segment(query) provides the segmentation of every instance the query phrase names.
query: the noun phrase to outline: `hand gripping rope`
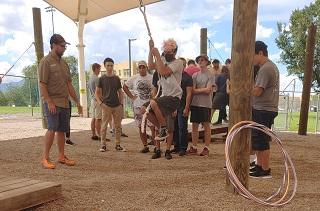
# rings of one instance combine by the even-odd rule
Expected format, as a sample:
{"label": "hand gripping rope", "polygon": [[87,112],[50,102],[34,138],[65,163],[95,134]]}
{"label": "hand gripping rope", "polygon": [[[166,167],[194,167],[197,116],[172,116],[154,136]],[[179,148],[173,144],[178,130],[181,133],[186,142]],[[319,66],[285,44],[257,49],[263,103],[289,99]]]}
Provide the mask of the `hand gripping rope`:
{"label": "hand gripping rope", "polygon": [[[231,129],[226,139],[225,147],[226,167],[228,176],[230,181],[233,185],[239,194],[248,199],[250,199],[264,205],[273,206],[277,207],[282,206],[290,202],[294,196],[296,192],[297,186],[297,178],[295,169],[291,159],[287,152],[284,149],[281,141],[272,130],[265,126],[251,121],[243,121],[234,125]],[[246,128],[259,130],[270,136],[272,140],[276,142],[279,147],[281,152],[284,159],[285,169],[281,185],[275,193],[269,197],[265,199],[261,199],[256,197],[247,190],[240,182],[235,174],[230,161],[229,157],[231,149],[231,144],[234,137],[241,130]],[[274,201],[276,200],[271,201],[276,196],[281,199]],[[292,191],[291,195],[287,197],[288,191]],[[290,189],[290,183],[293,184],[293,188]],[[293,181],[290,181],[290,175],[293,179]]]}
{"label": "hand gripping rope", "polygon": [[[147,27],[148,35],[149,36],[151,40],[153,40],[150,29],[147,18],[146,13],[146,8],[144,4],[143,5],[143,0],[139,0],[140,2],[140,6],[139,8],[141,12],[143,15],[146,27]],[[149,104],[146,109],[146,112],[143,114],[141,126],[141,132],[144,133],[145,133],[146,129],[146,123],[147,115],[149,112],[151,108],[151,105]],[[157,98],[160,92],[160,88],[161,89],[159,81],[160,81],[160,76],[157,78],[159,78],[158,83],[157,81],[158,87],[157,93],[155,97],[156,98]]]}

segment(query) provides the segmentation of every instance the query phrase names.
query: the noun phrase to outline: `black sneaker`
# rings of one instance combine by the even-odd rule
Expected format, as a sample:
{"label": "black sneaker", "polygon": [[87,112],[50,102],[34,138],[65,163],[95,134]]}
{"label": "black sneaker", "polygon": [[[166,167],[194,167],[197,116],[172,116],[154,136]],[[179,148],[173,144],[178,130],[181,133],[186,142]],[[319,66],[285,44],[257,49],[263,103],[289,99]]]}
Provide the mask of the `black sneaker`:
{"label": "black sneaker", "polygon": [[99,137],[96,135],[95,135],[90,138],[93,140],[99,140]]}
{"label": "black sneaker", "polygon": [[171,156],[170,150],[166,150],[165,153],[165,158],[168,160],[172,159],[172,154]]}
{"label": "black sneaker", "polygon": [[121,137],[127,137],[129,136],[124,133],[121,133]]}
{"label": "black sneaker", "polygon": [[186,155],[186,150],[182,150],[179,152],[179,156],[182,156]]}
{"label": "black sneaker", "polygon": [[250,165],[250,170],[249,168],[250,173],[255,172],[261,169],[262,169],[262,167],[258,165],[254,165],[252,168]]}
{"label": "black sneaker", "polygon": [[139,151],[142,153],[146,153],[150,152],[149,147],[145,146],[142,150]]}
{"label": "black sneaker", "polygon": [[115,149],[118,151],[126,152],[126,149],[120,146],[121,145],[116,145]]}
{"label": "black sneaker", "polygon": [[153,159],[157,159],[161,157],[161,151],[160,150],[156,150],[154,154],[151,158]]}
{"label": "black sneaker", "polygon": [[256,162],[254,161],[250,163],[250,169],[254,168],[256,166]]}
{"label": "black sneaker", "polygon": [[70,139],[66,139],[65,143],[68,145],[69,145],[73,146],[74,144]]}
{"label": "black sneaker", "polygon": [[265,179],[272,178],[271,174],[271,170],[270,168],[267,170],[263,170],[262,168],[258,168],[257,171],[249,173],[249,176],[253,178],[261,178]]}
{"label": "black sneaker", "polygon": [[105,152],[106,150],[106,145],[104,145],[100,148],[100,152]]}
{"label": "black sneaker", "polygon": [[166,127],[164,127],[160,129],[158,136],[155,137],[155,140],[159,141],[163,141],[164,140],[169,136],[168,131]]}

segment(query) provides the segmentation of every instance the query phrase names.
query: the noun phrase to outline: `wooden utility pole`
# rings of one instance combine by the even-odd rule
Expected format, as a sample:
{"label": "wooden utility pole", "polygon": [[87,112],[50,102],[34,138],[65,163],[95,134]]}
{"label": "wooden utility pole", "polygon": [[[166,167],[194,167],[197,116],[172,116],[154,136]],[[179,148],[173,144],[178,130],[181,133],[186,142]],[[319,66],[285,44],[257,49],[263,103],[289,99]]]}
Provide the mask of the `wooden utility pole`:
{"label": "wooden utility pole", "polygon": [[200,54],[208,55],[207,54],[207,28],[201,28],[200,35]]}
{"label": "wooden utility pole", "polygon": [[[34,35],[34,38],[35,42],[34,42],[37,59],[37,64],[39,64],[40,60],[44,57],[43,38],[42,34],[41,15],[40,8],[32,8],[33,14]],[[39,101],[42,118],[42,124],[43,128],[47,129],[47,121],[44,114],[43,106],[43,102],[41,96],[40,90],[39,73],[38,74],[37,73],[38,77],[39,96],[40,102]]]}
{"label": "wooden utility pole", "polygon": [[307,131],[308,119],[309,106],[310,96],[311,87],[312,83],[313,67],[314,58],[315,40],[317,27],[312,23],[311,24],[308,29],[308,34],[306,48],[305,67],[303,85],[302,97],[300,113],[299,126],[298,134],[301,135],[306,135]]}
{"label": "wooden utility pole", "polygon": [[[233,21],[232,47],[230,80],[231,84],[230,99],[230,112],[229,131],[233,125],[241,121],[247,120],[251,120],[252,105],[251,98],[252,97],[251,93],[253,85],[253,61],[256,31],[257,13],[258,0],[234,0]],[[240,182],[248,189],[249,159],[249,154],[251,134],[248,130],[243,130],[233,139],[230,158],[232,167]],[[235,192],[235,190],[227,177],[227,182],[226,186],[228,191]]]}

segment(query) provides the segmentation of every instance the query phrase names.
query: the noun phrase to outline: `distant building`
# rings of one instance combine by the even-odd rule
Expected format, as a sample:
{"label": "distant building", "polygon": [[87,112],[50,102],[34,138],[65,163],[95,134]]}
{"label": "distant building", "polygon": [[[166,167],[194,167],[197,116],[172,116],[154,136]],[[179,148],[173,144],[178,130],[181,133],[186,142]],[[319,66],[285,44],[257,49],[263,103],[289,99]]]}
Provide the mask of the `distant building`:
{"label": "distant building", "polygon": [[[129,62],[128,61],[124,61],[120,63],[115,63],[114,66],[114,71],[115,75],[118,75],[122,81],[125,81],[129,79],[127,78],[130,78]],[[138,61],[132,61],[131,68],[131,76],[137,74],[137,65]],[[105,74],[106,72],[106,70],[103,64],[101,66],[101,74]]]}

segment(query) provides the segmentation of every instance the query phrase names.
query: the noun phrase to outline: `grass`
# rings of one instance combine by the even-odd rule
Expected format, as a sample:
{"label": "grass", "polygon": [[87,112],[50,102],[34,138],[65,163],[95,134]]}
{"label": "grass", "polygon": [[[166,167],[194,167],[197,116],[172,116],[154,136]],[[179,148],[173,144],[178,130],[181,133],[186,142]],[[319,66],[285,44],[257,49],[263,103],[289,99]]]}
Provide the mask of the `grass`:
{"label": "grass", "polygon": [[[299,119],[300,113],[298,112],[294,112],[291,114],[279,113],[279,114],[275,120],[275,129],[278,130],[298,131],[299,125]],[[40,113],[40,108],[38,107],[32,107],[34,108],[26,107],[18,107],[4,106],[0,106],[0,115],[22,114],[30,115],[30,117],[33,109],[33,113]],[[308,126],[307,131],[310,132],[316,132],[316,122],[317,112],[309,112],[308,122]],[[125,113],[126,113],[128,117],[133,117],[133,111],[130,109],[126,109]],[[212,122],[216,121],[218,117],[218,112],[215,112],[213,118]],[[72,109],[72,113],[77,113],[77,109],[78,108],[74,107]],[[319,120],[318,126],[318,130],[320,130],[320,122]],[[288,129],[285,128],[286,125],[288,125]]]}

